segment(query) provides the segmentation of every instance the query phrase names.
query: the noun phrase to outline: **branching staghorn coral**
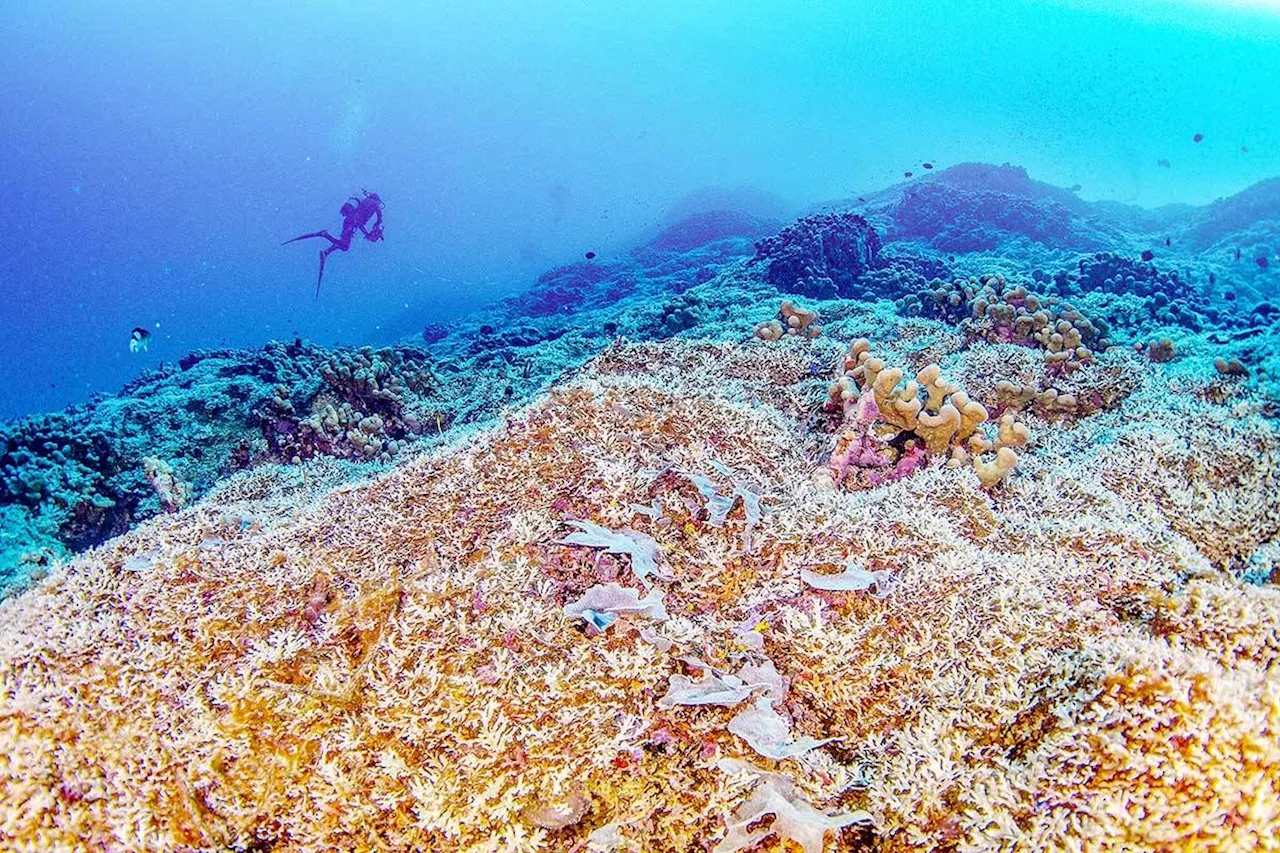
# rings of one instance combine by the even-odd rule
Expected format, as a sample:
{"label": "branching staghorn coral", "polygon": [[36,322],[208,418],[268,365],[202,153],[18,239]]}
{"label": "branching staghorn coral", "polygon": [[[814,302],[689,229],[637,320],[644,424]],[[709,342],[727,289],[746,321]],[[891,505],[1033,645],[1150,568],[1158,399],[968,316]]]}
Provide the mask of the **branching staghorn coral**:
{"label": "branching staghorn coral", "polygon": [[[1018,463],[1015,449],[1026,444],[1031,434],[1008,413],[999,420],[994,439],[978,429],[989,419],[986,408],[943,378],[937,363],[926,366],[904,385],[902,369],[888,367],[872,353],[869,341],[858,338],[843,361],[844,373],[830,387],[826,410],[843,415],[824,481],[847,487],[864,482],[872,486],[909,476],[926,464],[929,456],[946,456],[949,467],[971,464],[984,488],[990,488],[1005,478]],[[994,459],[983,457],[994,452]]]}

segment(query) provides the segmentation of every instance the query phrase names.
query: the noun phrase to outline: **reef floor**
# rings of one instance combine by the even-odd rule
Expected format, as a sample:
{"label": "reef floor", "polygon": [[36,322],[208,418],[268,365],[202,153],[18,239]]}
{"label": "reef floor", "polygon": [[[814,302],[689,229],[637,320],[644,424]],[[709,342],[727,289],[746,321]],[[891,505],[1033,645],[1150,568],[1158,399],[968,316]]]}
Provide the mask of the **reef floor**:
{"label": "reef floor", "polygon": [[866,335],[880,358],[913,374],[934,365],[978,401],[1022,368],[1007,344],[967,341],[931,321],[854,313],[830,319],[817,339],[621,341],[493,424],[399,458],[383,472],[332,488],[330,458],[234,473],[188,509],[160,515],[52,569],[48,577],[0,605],[0,837],[6,850],[304,851],[1161,850],[1271,850],[1280,828],[1280,592],[1247,580],[1276,572],[1280,436],[1247,398],[1232,400],[1234,378],[1209,371],[1200,380],[1115,347],[1080,374],[1109,405],[1083,419],[1018,414],[1031,431],[1014,471],[985,489],[973,467],[933,458],[903,478],[834,487],[822,461],[841,428],[823,409],[832,379],[814,372]]}

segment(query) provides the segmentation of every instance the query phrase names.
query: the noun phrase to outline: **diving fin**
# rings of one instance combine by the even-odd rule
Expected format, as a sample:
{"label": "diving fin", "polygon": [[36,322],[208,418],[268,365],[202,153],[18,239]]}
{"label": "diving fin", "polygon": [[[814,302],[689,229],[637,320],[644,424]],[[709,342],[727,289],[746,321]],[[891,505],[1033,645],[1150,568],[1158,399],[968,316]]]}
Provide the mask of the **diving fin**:
{"label": "diving fin", "polygon": [[315,299],[318,300],[327,256],[327,254],[323,249],[320,253],[320,259],[319,270],[315,295]]}

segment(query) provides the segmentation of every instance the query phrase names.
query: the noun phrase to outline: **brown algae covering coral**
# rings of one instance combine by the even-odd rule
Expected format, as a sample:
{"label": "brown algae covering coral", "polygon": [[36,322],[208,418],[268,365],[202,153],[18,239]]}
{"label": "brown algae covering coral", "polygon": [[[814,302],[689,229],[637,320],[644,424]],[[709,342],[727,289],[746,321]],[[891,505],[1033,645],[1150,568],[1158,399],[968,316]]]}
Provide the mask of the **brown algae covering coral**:
{"label": "brown algae covering coral", "polygon": [[[835,489],[816,481],[836,438],[821,409],[832,377],[812,375],[810,341],[794,336],[777,342],[618,344],[534,403],[446,449],[409,458],[376,479],[326,492],[324,459],[285,473],[243,472],[196,505],[154,520],[78,559],[0,608],[0,771],[5,791],[0,844],[5,850],[240,851],[1217,850],[1273,849],[1280,825],[1280,598],[1272,586],[1242,583],[1244,568],[1268,564],[1280,520],[1277,435],[1245,407],[1216,407],[1194,388],[1172,389],[1149,359],[1107,363],[1128,373],[1127,397],[1085,420],[1035,420],[1014,470],[984,487],[973,467],[929,458],[905,477]],[[947,368],[947,377],[1000,417],[990,365],[980,341]],[[886,351],[885,360],[915,373],[929,366]]]}

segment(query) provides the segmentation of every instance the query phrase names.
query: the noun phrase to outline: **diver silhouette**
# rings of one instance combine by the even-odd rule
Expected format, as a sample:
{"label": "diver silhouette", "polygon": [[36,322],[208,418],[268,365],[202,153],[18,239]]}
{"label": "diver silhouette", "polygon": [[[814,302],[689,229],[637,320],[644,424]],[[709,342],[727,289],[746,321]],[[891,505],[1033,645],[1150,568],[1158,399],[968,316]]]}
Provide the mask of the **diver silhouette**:
{"label": "diver silhouette", "polygon": [[[282,245],[302,240],[320,237],[329,241],[330,245],[320,251],[316,295],[318,299],[326,261],[329,254],[336,250],[347,251],[350,247],[352,238],[358,228],[369,242],[377,242],[384,239],[382,224],[384,203],[377,193],[362,190],[363,197],[352,196],[340,209],[343,220],[341,235],[335,238],[326,230],[304,234],[286,241]],[[376,218],[371,227],[367,227],[370,219]]]}

